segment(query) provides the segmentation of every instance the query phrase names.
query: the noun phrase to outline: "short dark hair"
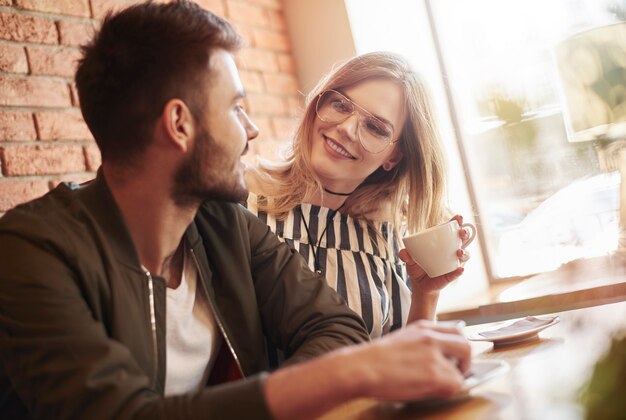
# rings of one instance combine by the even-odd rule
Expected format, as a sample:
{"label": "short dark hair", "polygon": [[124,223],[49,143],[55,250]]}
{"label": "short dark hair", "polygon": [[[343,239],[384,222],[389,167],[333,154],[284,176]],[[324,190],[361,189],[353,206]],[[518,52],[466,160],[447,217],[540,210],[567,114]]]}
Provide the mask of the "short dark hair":
{"label": "short dark hair", "polygon": [[90,43],[82,47],[83,56],[78,65],[76,80],[82,114],[100,149],[103,161],[118,162],[127,162],[145,150],[151,139],[154,125],[168,99],[179,98],[186,102],[197,119],[201,108],[201,100],[207,99],[206,92],[201,87],[205,81],[211,50],[222,49],[233,52],[241,46],[241,37],[228,22],[190,1],[180,0],[166,4],[148,2],[132,6],[116,14],[109,13],[105,18],[99,31]]}

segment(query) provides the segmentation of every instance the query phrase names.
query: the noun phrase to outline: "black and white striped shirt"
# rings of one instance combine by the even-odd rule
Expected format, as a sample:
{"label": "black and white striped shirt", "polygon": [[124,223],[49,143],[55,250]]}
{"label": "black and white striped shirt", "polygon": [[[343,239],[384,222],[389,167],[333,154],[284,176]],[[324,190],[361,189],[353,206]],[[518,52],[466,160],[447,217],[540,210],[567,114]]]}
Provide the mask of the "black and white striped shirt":
{"label": "black and white striped shirt", "polygon": [[301,204],[301,212],[296,209],[291,210],[286,219],[279,220],[263,212],[258,212],[258,197],[250,192],[247,208],[265,222],[276,235],[303,256],[311,269],[315,270],[315,259],[309,243],[307,226],[310,233],[320,269],[330,285],[345,299],[352,310],[362,315],[371,337],[377,337],[406,324],[411,300],[411,292],[407,284],[407,278],[404,263],[397,257],[400,241],[388,222],[379,222],[369,226],[364,220],[356,219],[324,207],[308,204]]}

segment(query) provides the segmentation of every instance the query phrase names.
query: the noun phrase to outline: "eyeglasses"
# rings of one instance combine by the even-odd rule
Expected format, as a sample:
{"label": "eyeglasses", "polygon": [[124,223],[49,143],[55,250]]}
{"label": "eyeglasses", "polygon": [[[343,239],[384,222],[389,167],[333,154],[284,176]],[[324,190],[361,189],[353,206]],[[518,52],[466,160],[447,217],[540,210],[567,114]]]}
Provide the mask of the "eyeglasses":
{"label": "eyeglasses", "polygon": [[316,114],[320,120],[329,123],[341,123],[345,121],[355,113],[359,114],[357,129],[358,139],[365,150],[373,154],[380,153],[393,142],[393,126],[389,123],[383,121],[339,92],[334,90],[327,90],[319,94],[316,105]]}

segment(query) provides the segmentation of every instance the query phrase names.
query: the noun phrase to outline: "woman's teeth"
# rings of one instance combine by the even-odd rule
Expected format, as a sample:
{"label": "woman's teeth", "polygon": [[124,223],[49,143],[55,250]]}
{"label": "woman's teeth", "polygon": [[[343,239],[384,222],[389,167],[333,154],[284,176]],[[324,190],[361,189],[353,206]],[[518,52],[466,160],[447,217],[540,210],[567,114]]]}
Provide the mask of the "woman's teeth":
{"label": "woman's teeth", "polygon": [[341,155],[351,159],[355,158],[343,148],[328,138],[325,137],[325,140],[328,145],[335,151]]}

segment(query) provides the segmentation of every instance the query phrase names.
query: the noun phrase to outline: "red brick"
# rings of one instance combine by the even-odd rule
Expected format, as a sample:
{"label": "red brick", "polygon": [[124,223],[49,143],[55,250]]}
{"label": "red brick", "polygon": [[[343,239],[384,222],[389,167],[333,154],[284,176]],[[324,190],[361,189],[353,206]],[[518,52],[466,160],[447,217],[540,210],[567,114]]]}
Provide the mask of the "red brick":
{"label": "red brick", "polygon": [[75,83],[70,83],[69,86],[72,105],[74,107],[80,107],[80,105],[77,87],[76,87]]}
{"label": "red brick", "polygon": [[32,115],[27,112],[16,112],[9,111],[5,112],[0,112],[0,141],[31,140],[36,140],[36,133]]}
{"label": "red brick", "polygon": [[34,181],[30,180],[15,180],[0,180],[0,210],[8,210],[20,204],[24,203],[47,193],[49,189],[47,181],[41,180]]}
{"label": "red brick", "polygon": [[26,60],[26,56],[24,51],[24,47],[12,44],[4,44],[0,44],[0,71],[15,73],[28,73],[28,65]]}
{"label": "red brick", "polygon": [[0,12],[0,39],[5,39],[9,40],[48,44],[58,44],[58,39],[57,30],[53,20],[43,18],[39,17]]}
{"label": "red brick", "polygon": [[297,93],[298,89],[298,84],[296,78],[293,76],[288,74],[272,73],[265,73],[263,77],[266,89],[269,93],[278,94],[293,94]]}
{"label": "red brick", "polygon": [[42,12],[66,15],[81,16],[88,17],[90,14],[89,7],[86,0],[15,0],[15,5],[17,8]]}
{"label": "red brick", "polygon": [[71,106],[71,102],[68,87],[66,82],[52,79],[32,77],[0,77],[0,102],[0,106],[26,106],[49,107],[67,107]]}
{"label": "red brick", "polygon": [[223,0],[196,0],[197,3],[202,7],[221,17],[225,17],[225,9]]}
{"label": "red brick", "polygon": [[298,120],[294,118],[282,117],[275,117],[271,119],[275,134],[275,138],[282,140],[288,139],[292,139],[294,135],[295,130],[298,123]]}
{"label": "red brick", "polygon": [[114,12],[119,11],[137,2],[138,1],[126,0],[90,0],[91,5],[93,13],[93,17],[97,19],[102,19],[106,15],[109,10]]}
{"label": "red brick", "polygon": [[96,144],[92,144],[84,147],[84,151],[87,167],[88,170],[94,172],[100,167],[101,163],[101,154],[99,149]]}
{"label": "red brick", "polygon": [[272,160],[277,160],[279,157],[279,152],[283,147],[286,143],[283,141],[278,141],[273,138],[260,138],[251,143],[255,143],[255,155],[262,158]]}
{"label": "red brick", "polygon": [[234,22],[248,24],[254,26],[268,26],[269,20],[265,8],[251,5],[245,2],[234,0],[227,0],[227,17]]}
{"label": "red brick", "polygon": [[276,30],[283,32],[287,32],[287,27],[284,15],[281,11],[273,10],[268,10],[266,11],[268,18],[268,28]]}
{"label": "red brick", "polygon": [[[269,117],[252,116],[251,119],[254,124],[258,127],[259,131],[259,138],[272,138],[275,136],[273,128]],[[256,144],[256,139],[250,143],[251,145]]]}
{"label": "red brick", "polygon": [[282,116],[286,114],[286,107],[283,98],[278,96],[267,94],[256,94],[255,93],[247,95],[246,99],[251,115],[272,116]]}
{"label": "red brick", "polygon": [[78,140],[93,139],[91,134],[82,118],[81,114],[77,112],[39,112],[35,114],[35,119],[37,124],[39,137],[40,140]]}
{"label": "red brick", "polygon": [[301,95],[299,96],[291,96],[287,97],[287,115],[294,117],[299,117],[303,114],[304,110],[304,99]]}
{"label": "red brick", "polygon": [[282,7],[281,1],[279,0],[247,0],[248,3],[262,5],[260,6],[265,6],[270,8],[279,9]]}
{"label": "red brick", "polygon": [[87,23],[65,20],[58,21],[58,29],[60,37],[60,43],[64,45],[73,46],[79,46],[87,43],[92,37],[95,32],[94,26],[91,22]]}
{"label": "red brick", "polygon": [[29,145],[17,146],[5,147],[2,152],[4,167],[4,176],[60,174],[71,172],[85,172],[85,161],[82,147],[77,145],[33,146]]}
{"label": "red brick", "polygon": [[77,61],[80,57],[80,51],[76,48],[52,47],[34,47],[30,46],[26,49],[31,72],[32,74],[41,75],[48,75],[70,77],[74,76],[77,64]]}
{"label": "red brick", "polygon": [[259,72],[241,70],[239,73],[243,84],[245,89],[247,93],[254,92],[259,93],[265,91],[264,86],[263,79]]}
{"label": "red brick", "polygon": [[283,52],[287,52],[290,48],[289,43],[287,36],[283,33],[269,30],[261,29],[254,29],[253,35],[254,43],[255,47],[267,49],[277,51]]}
{"label": "red brick", "polygon": [[249,70],[258,70],[270,72],[278,72],[278,65],[275,52],[274,52],[250,48],[243,48],[237,56],[237,63],[240,69]]}
{"label": "red brick", "polygon": [[278,54],[277,57],[279,70],[284,73],[296,74],[296,67],[295,62],[293,58],[290,54]]}

